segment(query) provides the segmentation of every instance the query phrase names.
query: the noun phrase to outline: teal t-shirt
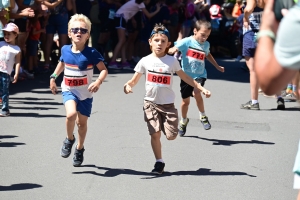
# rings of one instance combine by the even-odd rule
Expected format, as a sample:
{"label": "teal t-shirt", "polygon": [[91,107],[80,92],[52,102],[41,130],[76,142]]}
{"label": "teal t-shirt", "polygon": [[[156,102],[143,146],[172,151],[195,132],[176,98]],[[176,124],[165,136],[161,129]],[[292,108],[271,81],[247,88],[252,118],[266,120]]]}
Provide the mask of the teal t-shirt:
{"label": "teal t-shirt", "polygon": [[181,62],[182,70],[188,75],[194,79],[199,78],[207,78],[207,73],[205,67],[205,58],[210,52],[209,47],[210,49],[210,43],[206,41],[202,44],[195,40],[193,36],[190,36],[179,41],[175,42],[175,45],[182,54],[182,58]]}

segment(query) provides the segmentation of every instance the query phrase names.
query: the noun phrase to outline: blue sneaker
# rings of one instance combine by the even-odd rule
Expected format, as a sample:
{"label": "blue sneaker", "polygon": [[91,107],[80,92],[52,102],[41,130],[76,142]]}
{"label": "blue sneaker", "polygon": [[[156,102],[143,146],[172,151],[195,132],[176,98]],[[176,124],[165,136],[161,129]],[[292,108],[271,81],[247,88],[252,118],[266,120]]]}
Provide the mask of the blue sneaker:
{"label": "blue sneaker", "polygon": [[76,148],[75,147],[75,151],[73,159],[73,166],[75,167],[79,167],[82,163],[84,159],[83,154],[85,150],[83,147],[81,150],[79,150]]}
{"label": "blue sneaker", "polygon": [[74,139],[72,140],[67,139],[69,138],[65,138],[65,140],[63,142],[63,146],[61,148],[60,155],[64,158],[65,158],[69,157],[71,153],[72,147],[75,141],[75,139],[74,134],[73,137]]}

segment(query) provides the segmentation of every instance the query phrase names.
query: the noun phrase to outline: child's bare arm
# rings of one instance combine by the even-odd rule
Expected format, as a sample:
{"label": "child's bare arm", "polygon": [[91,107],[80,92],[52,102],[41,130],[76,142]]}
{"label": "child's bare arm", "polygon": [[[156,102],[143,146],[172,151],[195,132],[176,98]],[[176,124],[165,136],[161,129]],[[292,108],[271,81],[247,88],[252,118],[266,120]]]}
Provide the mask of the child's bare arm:
{"label": "child's bare arm", "polygon": [[175,73],[185,82],[191,86],[199,89],[206,97],[207,98],[209,98],[211,95],[210,91],[206,89],[203,87],[193,79],[184,72],[181,70],[180,70]]}
{"label": "child's bare arm", "polygon": [[53,74],[51,75],[55,77],[55,78],[51,78],[50,81],[50,88],[52,93],[55,94],[57,93],[57,87],[55,81],[56,77],[58,77],[63,70],[64,70],[64,66],[63,62],[59,62],[57,65],[57,66]]}
{"label": "child's bare arm", "polygon": [[108,73],[108,71],[106,67],[102,61],[100,62],[96,65],[100,72],[99,76],[96,81],[90,84],[88,88],[89,93],[90,92],[95,92],[93,93],[97,92],[100,86],[106,77]]}
{"label": "child's bare arm", "polygon": [[20,63],[21,53],[18,53],[15,57],[15,70],[14,81],[13,79],[12,83],[16,83],[18,79],[20,68]]}
{"label": "child's bare arm", "polygon": [[224,72],[225,71],[224,67],[218,65],[218,64],[215,60],[211,54],[210,52],[206,57],[209,62],[213,65],[214,65],[215,68],[221,72]]}
{"label": "child's bare arm", "polygon": [[140,78],[143,74],[136,72],[135,73],[132,78],[132,79],[127,82],[124,86],[124,92],[125,94],[132,93],[133,93],[132,88],[133,87],[137,84]]}

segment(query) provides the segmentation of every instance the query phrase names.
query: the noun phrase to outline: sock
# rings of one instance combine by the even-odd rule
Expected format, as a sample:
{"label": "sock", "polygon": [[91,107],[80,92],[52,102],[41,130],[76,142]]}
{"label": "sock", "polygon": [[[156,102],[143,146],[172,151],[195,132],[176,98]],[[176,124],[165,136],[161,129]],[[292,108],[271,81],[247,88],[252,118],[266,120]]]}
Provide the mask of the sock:
{"label": "sock", "polygon": [[296,85],[292,85],[292,89],[294,93],[295,91],[296,93],[297,87]]}
{"label": "sock", "polygon": [[252,100],[252,105],[256,104],[257,102],[258,104],[258,100]]}
{"label": "sock", "polygon": [[20,67],[20,69],[19,73],[23,73],[23,67]]}
{"label": "sock", "polygon": [[199,111],[200,118],[203,118],[201,117],[206,116],[205,112],[201,112]]}
{"label": "sock", "polygon": [[292,84],[288,84],[287,89],[288,90],[292,90]]}
{"label": "sock", "polygon": [[182,116],[181,121],[184,125],[185,124],[187,123],[187,118],[183,118]]}
{"label": "sock", "polygon": [[156,162],[160,162],[164,163],[163,159],[157,159]]}
{"label": "sock", "polygon": [[278,98],[276,99],[282,98],[282,96],[280,95],[276,97]]}

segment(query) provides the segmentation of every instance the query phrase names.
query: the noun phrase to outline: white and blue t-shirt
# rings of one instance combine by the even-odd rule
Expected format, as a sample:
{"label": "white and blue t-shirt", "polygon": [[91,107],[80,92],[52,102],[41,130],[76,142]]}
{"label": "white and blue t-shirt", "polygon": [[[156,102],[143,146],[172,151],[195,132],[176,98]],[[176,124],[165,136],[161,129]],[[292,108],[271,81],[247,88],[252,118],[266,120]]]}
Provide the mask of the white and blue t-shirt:
{"label": "white and blue t-shirt", "polygon": [[210,52],[209,47],[210,49],[210,43],[206,41],[202,44],[195,40],[193,36],[190,36],[179,41],[175,42],[175,46],[182,54],[182,58],[181,63],[183,71],[188,75],[194,79],[197,78],[207,78],[207,73],[205,67],[205,58]]}
{"label": "white and blue t-shirt", "polygon": [[62,47],[60,60],[64,65],[64,76],[63,80],[61,84],[62,92],[69,91],[76,95],[80,100],[84,100],[88,98],[92,98],[92,93],[88,91],[88,86],[92,83],[93,73],[93,68],[100,62],[104,60],[102,56],[96,49],[89,47],[85,47],[84,50],[78,53],[73,53],[71,49],[72,45],[66,45]]}

